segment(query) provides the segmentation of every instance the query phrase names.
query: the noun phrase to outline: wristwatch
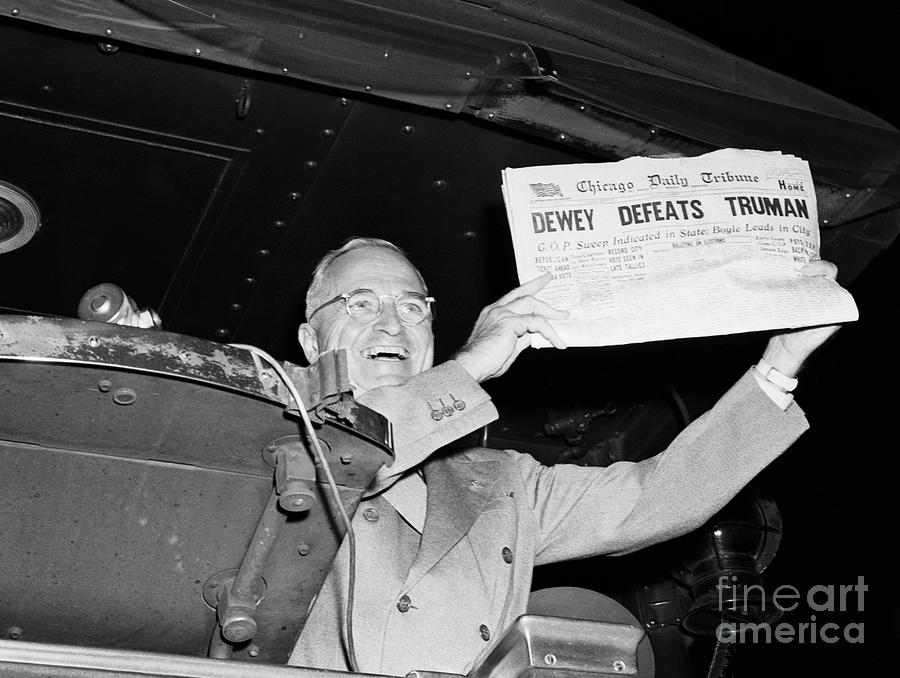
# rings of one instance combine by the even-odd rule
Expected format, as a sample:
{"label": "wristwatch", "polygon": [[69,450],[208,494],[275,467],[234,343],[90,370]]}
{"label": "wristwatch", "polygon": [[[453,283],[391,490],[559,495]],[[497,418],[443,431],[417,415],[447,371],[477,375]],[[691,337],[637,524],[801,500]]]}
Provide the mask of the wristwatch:
{"label": "wristwatch", "polygon": [[755,368],[762,378],[787,393],[792,392],[796,387],[799,379],[786,376],[768,363],[764,359],[760,359]]}

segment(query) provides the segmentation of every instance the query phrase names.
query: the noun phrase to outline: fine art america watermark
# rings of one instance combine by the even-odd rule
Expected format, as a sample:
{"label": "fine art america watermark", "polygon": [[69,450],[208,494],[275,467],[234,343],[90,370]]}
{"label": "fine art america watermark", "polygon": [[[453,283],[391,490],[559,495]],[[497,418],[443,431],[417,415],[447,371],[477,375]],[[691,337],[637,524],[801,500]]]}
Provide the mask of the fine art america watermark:
{"label": "fine art america watermark", "polygon": [[[862,613],[864,609],[864,596],[868,589],[863,576],[858,576],[856,584],[823,585],[817,584],[803,591],[791,585],[780,585],[769,594],[759,584],[737,584],[735,576],[721,575],[717,588],[719,593],[718,604],[724,620],[716,627],[716,638],[723,643],[822,643],[831,644],[842,642],[858,644],[864,642],[864,622],[857,620],[839,624],[832,621],[824,622],[817,617],[818,613]],[[808,620],[796,622],[783,621],[775,624],[730,620],[742,618],[752,608],[766,614],[765,618],[780,618],[782,613],[798,610],[804,604],[809,611]]]}

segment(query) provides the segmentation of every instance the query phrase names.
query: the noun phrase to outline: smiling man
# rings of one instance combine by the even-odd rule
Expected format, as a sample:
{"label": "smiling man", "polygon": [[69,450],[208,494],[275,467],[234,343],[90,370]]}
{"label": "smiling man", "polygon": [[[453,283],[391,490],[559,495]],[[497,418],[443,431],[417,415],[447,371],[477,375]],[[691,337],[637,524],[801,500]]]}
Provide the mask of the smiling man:
{"label": "smiling man", "polygon": [[[466,345],[444,364],[433,366],[432,303],[423,279],[399,248],[384,240],[356,238],[326,255],[317,266],[307,296],[307,322],[300,326],[299,340],[311,363],[325,350],[347,348],[349,372],[356,399],[387,417],[394,424],[395,462],[381,469],[353,517],[357,568],[351,577],[348,544],[345,539],[311,610],[289,663],[294,665],[395,675],[421,670],[466,674],[527,608],[533,566],[585,556],[627,553],[683,534],[702,525],[807,428],[806,418],[790,393],[805,359],[838,328],[832,326],[790,332],[772,337],[761,360],[738,379],[711,410],[688,426],[663,453],[637,463],[620,461],[607,467],[543,466],[528,455],[509,450],[444,447],[498,416],[480,382],[503,374],[530,343],[530,334],[539,333],[557,348],[564,348],[551,323],[568,315],[533,297],[550,281],[545,275],[513,290],[482,311]],[[804,274],[836,277],[835,266],[819,261],[805,267]],[[348,590],[355,576],[352,611],[348,620]]]}

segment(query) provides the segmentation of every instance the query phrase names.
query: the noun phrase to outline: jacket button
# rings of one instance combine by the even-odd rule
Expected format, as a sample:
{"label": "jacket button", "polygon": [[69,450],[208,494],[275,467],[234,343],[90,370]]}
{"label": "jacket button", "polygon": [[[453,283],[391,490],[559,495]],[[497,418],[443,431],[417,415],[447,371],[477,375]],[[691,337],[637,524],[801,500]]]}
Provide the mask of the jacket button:
{"label": "jacket button", "polygon": [[509,564],[513,562],[513,553],[509,547],[504,547],[502,550],[502,557],[505,563]]}
{"label": "jacket button", "polygon": [[408,595],[403,594],[399,599],[397,603],[397,608],[402,614],[408,611],[411,605],[411,601]]}
{"label": "jacket button", "polygon": [[444,416],[449,417],[453,415],[455,411],[454,410],[451,406],[447,406],[443,407],[442,412]]}
{"label": "jacket button", "polygon": [[366,520],[370,522],[376,522],[379,518],[379,514],[376,508],[369,507],[363,510],[363,516]]}
{"label": "jacket button", "polygon": [[461,411],[465,409],[466,405],[465,401],[461,400],[455,400],[453,404],[453,406],[456,410]]}
{"label": "jacket button", "polygon": [[489,628],[483,624],[479,628],[479,630],[481,637],[484,641],[489,641],[491,636]]}
{"label": "jacket button", "polygon": [[439,410],[432,410],[431,413],[431,418],[436,421],[440,421],[443,417],[443,413]]}

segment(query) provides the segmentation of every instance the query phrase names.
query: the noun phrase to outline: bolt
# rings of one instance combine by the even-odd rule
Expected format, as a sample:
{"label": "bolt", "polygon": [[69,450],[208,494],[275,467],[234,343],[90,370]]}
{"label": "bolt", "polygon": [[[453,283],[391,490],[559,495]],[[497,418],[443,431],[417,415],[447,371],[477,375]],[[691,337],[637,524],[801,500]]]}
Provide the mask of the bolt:
{"label": "bolt", "polygon": [[550,666],[557,664],[557,658],[553,653],[549,653],[544,655],[543,659],[544,663]]}

